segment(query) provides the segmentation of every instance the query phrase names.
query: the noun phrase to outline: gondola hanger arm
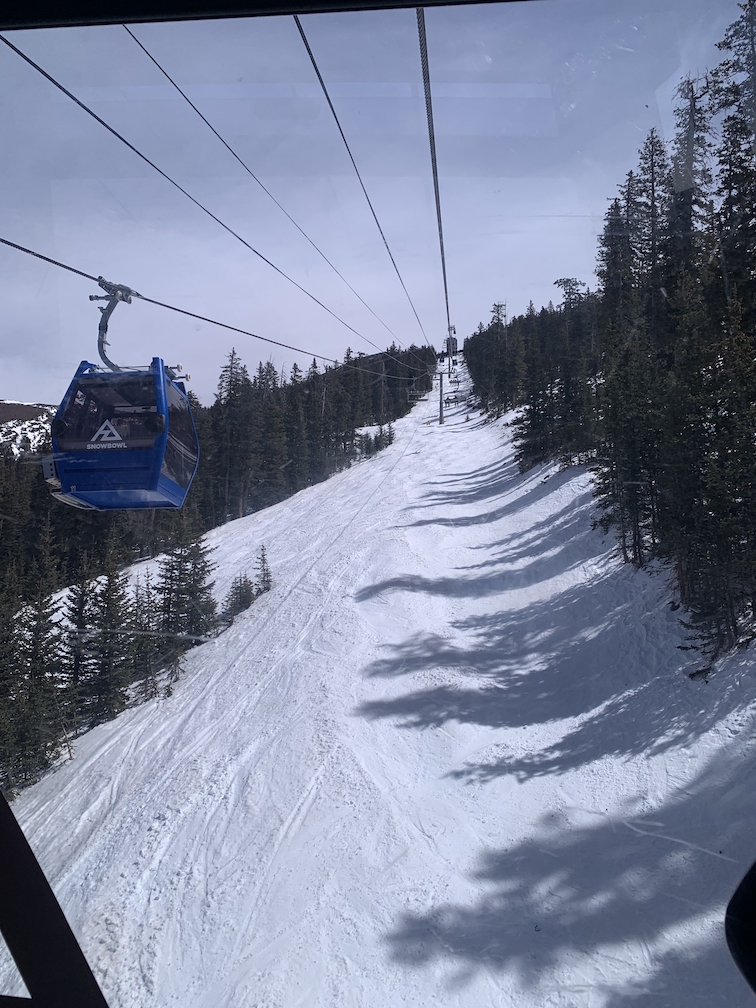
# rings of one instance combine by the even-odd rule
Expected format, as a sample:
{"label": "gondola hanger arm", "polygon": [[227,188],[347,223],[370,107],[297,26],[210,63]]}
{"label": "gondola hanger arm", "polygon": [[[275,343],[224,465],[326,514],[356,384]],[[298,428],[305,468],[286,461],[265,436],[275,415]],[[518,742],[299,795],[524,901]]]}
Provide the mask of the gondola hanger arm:
{"label": "gondola hanger arm", "polygon": [[105,347],[109,346],[107,339],[107,333],[109,318],[120,301],[131,303],[132,297],[140,297],[139,293],[124,285],[111,283],[101,276],[97,278],[99,286],[106,291],[106,295],[89,295],[90,302],[102,300],[108,302],[106,306],[100,308],[101,317],[98,329],[98,352],[101,359],[111,371],[119,372],[123,369],[110,360],[105,353]]}

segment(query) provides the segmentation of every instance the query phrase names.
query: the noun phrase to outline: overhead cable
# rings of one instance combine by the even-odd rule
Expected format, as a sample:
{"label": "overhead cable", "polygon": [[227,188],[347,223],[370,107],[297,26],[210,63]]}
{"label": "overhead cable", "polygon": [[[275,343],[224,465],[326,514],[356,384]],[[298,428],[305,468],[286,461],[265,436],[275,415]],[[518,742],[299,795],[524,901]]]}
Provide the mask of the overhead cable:
{"label": "overhead cable", "polygon": [[320,85],[354,169],[371,213],[403,290],[411,307],[426,343],[430,346],[426,333],[414,304],[400,272],[374,208],[351,150],[325,83],[298,16],[293,14],[294,19]]}
{"label": "overhead cable", "polygon": [[[334,264],[304,230],[249,167],[246,163],[215,128],[170,75],[131,30],[126,24],[122,25],[125,30],[175,89],[186,101],[240,165],[270,198],[300,233],[359,300],[390,334],[397,341],[398,337],[353,287]],[[367,338],[362,336],[368,343],[380,351],[380,347]]]}
{"label": "overhead cable", "polygon": [[451,336],[451,328],[447,279],[439,186],[434,126],[429,69],[424,11],[420,6],[416,11],[426,110],[437,220],[442,274],[447,324],[447,333]]}
{"label": "overhead cable", "polygon": [[93,111],[6,38],[0,34],[0,40],[4,43],[62,92],[124,144],[140,158],[169,182],[201,210],[263,261],[349,330],[359,337],[364,339],[361,333],[346,322],[311,293],[267,258],[200,202],[171,177]]}
{"label": "overhead cable", "polygon": [[[130,296],[204,322],[308,356],[324,361],[337,367],[342,367],[372,375],[384,377],[386,373],[372,370],[336,360],[304,349],[280,342],[220,321],[194,313],[148,297],[137,292],[133,289],[129,289]],[[0,237],[0,243],[20,251],[94,282],[100,284],[103,278],[94,276],[20,245]]]}

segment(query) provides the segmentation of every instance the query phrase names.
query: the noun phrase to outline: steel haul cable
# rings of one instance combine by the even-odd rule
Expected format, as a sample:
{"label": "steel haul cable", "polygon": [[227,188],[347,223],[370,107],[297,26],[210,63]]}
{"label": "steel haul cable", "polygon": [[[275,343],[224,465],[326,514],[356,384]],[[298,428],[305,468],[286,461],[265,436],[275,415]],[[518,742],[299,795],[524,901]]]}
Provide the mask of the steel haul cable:
{"label": "steel haul cable", "polygon": [[200,202],[171,177],[93,111],[6,38],[0,34],[0,40],[4,43],[62,92],[124,144],[141,159],[168,181],[194,204],[263,261],[359,338],[364,339],[361,333],[342,319],[322,302],[267,258]]}
{"label": "steel haul cable", "polygon": [[[381,324],[396,341],[398,338],[391,328],[387,325],[361,296],[319,247],[288,212],[258,177],[252,171],[246,163],[215,128],[167,72],[159,62],[131,30],[126,24],[122,26],[140,48],[208,127],[217,138],[251,177],[279,208],[300,233],[359,300]],[[380,351],[380,347],[367,338],[363,337],[369,344]]]}
{"label": "steel haul cable", "polygon": [[431,346],[414,304],[399,270],[362,178],[321,73],[298,16],[294,15],[294,19],[318,80],[347,152],[374,220],[384,244],[394,269],[420,328],[426,343]]}
{"label": "steel haul cable", "polygon": [[[378,372],[343,362],[259,335],[232,325],[215,320],[142,295],[130,288],[129,295],[144,301],[210,324],[247,336],[324,361],[337,367],[342,367],[368,374],[383,377],[393,377],[382,372]],[[99,284],[104,278],[94,276],[8,240],[0,237],[0,243],[30,255],[41,260]]]}
{"label": "steel haul cable", "polygon": [[447,333],[451,336],[451,327],[446,266],[443,233],[434,126],[425,23],[424,9],[421,7],[416,9],[419,42],[425,99],[435,200],[445,304],[447,323]]}

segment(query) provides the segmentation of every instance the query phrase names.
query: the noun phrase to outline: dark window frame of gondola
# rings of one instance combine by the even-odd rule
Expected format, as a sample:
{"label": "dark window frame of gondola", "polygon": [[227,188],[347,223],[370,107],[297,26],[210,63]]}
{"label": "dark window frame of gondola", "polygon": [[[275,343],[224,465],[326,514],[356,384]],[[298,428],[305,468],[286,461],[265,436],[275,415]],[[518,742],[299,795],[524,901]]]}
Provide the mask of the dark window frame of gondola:
{"label": "dark window frame of gondola", "polygon": [[[198,0],[112,0],[102,3],[91,0],[5,0],[0,11],[0,30],[6,30],[194,20],[362,11],[367,10],[411,9],[417,8],[417,3],[410,0],[301,0],[225,0],[220,4],[212,4]],[[423,6],[456,6],[484,2],[539,2],[536,0],[436,0]]]}

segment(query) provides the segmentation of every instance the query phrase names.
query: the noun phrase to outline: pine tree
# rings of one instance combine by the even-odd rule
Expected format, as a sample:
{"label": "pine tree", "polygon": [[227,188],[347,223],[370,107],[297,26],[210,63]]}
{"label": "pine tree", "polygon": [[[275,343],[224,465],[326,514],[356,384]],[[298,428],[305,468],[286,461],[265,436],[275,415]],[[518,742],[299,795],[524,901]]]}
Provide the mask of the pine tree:
{"label": "pine tree", "polygon": [[272,363],[268,362],[264,367],[261,363],[255,381],[261,404],[260,446],[257,472],[260,483],[258,492],[259,496],[259,506],[266,506],[279,501],[285,496],[286,480],[283,467],[288,462],[283,404],[279,392],[278,374]]}
{"label": "pine tree", "polygon": [[14,565],[9,565],[3,573],[0,583],[0,788],[7,797],[11,798],[20,779],[19,752],[16,723],[22,694],[23,670],[19,652],[21,643],[17,617],[21,608],[20,589]]}
{"label": "pine tree", "polygon": [[258,556],[257,567],[257,593],[261,594],[271,590],[273,583],[271,571],[268,562],[266,548],[262,545]]}
{"label": "pine tree", "polygon": [[639,292],[642,300],[644,327],[651,352],[655,352],[663,335],[665,323],[664,312],[665,301],[661,292],[662,270],[668,238],[668,225],[672,192],[672,175],[665,146],[656,129],[652,127],[639,154],[639,163],[635,179],[634,199],[636,216],[634,229],[636,264]]}
{"label": "pine tree", "polygon": [[159,694],[158,677],[165,656],[172,648],[166,646],[166,639],[160,637],[160,599],[149,570],[134,583],[132,610],[132,626],[134,631],[131,648],[132,674],[133,680],[139,683],[139,697],[143,700],[153,699]]}
{"label": "pine tree", "polygon": [[306,402],[304,408],[308,447],[310,479],[314,482],[318,482],[326,478],[329,473],[328,456],[328,440],[325,422],[325,411],[327,396],[327,383],[328,373],[321,374],[314,358],[306,376]]}
{"label": "pine tree", "polygon": [[83,710],[88,704],[88,693],[94,673],[92,646],[92,630],[96,609],[97,582],[93,577],[88,555],[84,552],[75,583],[69,588],[63,609],[63,620],[68,630],[64,652],[64,664],[67,699],[74,712],[73,720],[77,725],[80,721]]}
{"label": "pine tree", "polygon": [[706,84],[687,76],[677,88],[678,105],[675,113],[677,126],[672,163],[673,193],[670,203],[669,244],[662,278],[664,285],[660,292],[668,301],[673,297],[678,284],[682,282],[681,274],[690,275],[696,271],[704,229],[711,214],[712,180],[710,165],[712,146],[709,134],[711,109],[704,100],[707,91]]}
{"label": "pine tree", "polygon": [[221,372],[213,413],[214,467],[213,478],[221,493],[219,504],[223,520],[243,515],[246,495],[248,491],[251,472],[256,460],[256,439],[253,434],[257,429],[252,385],[247,370],[233,348]]}
{"label": "pine tree", "polygon": [[291,493],[296,492],[308,485],[310,480],[307,428],[305,423],[304,402],[305,397],[299,374],[292,369],[292,382],[285,390],[285,415],[284,419],[287,451],[292,463],[283,470]]}
{"label": "pine tree", "polygon": [[756,50],[754,39],[756,32],[756,12],[753,1],[740,5],[742,15],[728,28],[723,41],[717,46],[729,55],[710,75],[710,102],[711,112],[722,117],[721,138],[716,150],[716,195],[720,201],[715,226],[721,273],[722,288],[730,313],[733,308],[733,294],[739,298],[745,331],[753,334],[756,321],[756,280],[752,266],[756,245]]}
{"label": "pine tree", "polygon": [[[518,398],[522,406],[521,414],[513,423],[517,446],[516,460],[522,472],[554,456],[557,443],[556,435],[559,412],[556,355],[552,351],[553,310],[542,309],[538,314],[531,302],[525,317],[521,322],[528,351],[524,372],[522,391]],[[505,397],[502,403],[504,409],[511,404]]]}
{"label": "pine tree", "polygon": [[[211,550],[193,529],[186,528],[182,539],[160,563],[159,576],[156,588],[160,603],[160,630],[166,634],[193,637],[209,636],[214,632],[216,625],[216,606],[212,593],[213,582],[208,581],[214,564],[210,560]],[[187,650],[193,643],[189,640],[175,642],[179,650]]]}
{"label": "pine tree", "polygon": [[56,566],[52,551],[52,540],[50,525],[45,523],[41,529],[36,558],[30,569],[30,579],[34,586],[31,598],[16,617],[20,675],[14,703],[18,777],[22,783],[31,782],[52,764],[60,749],[65,729],[65,713],[63,708],[62,637],[57,618],[60,606],[52,597],[56,579]]}
{"label": "pine tree", "polygon": [[133,628],[133,611],[128,589],[128,577],[117,565],[114,544],[111,540],[106,558],[106,568],[98,586],[93,602],[91,646],[92,672],[88,682],[83,705],[83,713],[89,727],[112,719],[125,709],[127,702],[126,687],[130,684],[132,664],[130,632]]}
{"label": "pine tree", "polygon": [[224,602],[223,611],[223,619],[230,624],[235,617],[252,606],[256,596],[256,585],[245,573],[237,575],[233,582]]}

